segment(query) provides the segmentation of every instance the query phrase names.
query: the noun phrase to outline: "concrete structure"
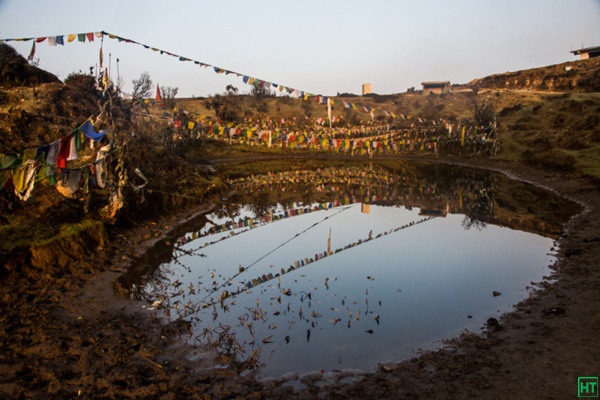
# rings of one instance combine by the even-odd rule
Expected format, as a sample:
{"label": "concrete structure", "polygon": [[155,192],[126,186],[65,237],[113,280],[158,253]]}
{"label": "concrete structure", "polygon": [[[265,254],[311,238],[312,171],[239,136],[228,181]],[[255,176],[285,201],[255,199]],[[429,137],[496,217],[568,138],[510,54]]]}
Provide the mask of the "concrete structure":
{"label": "concrete structure", "polygon": [[372,93],[372,88],[371,83],[366,83],[362,84],[362,94],[363,96],[368,94]]}
{"label": "concrete structure", "polygon": [[575,55],[579,55],[581,60],[582,59],[586,59],[600,56],[600,46],[593,46],[595,47],[590,47],[579,49],[580,50],[570,51]]}
{"label": "concrete structure", "polygon": [[429,82],[422,82],[422,86],[423,88],[422,90],[423,94],[435,93],[438,94],[444,93],[449,91],[450,86],[451,86],[449,81],[431,81]]}

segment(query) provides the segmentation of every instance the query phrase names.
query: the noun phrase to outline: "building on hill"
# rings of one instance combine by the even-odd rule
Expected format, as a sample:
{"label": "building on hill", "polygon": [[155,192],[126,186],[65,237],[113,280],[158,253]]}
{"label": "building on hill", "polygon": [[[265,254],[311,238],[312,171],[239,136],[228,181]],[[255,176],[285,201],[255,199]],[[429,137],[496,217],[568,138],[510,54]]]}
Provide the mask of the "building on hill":
{"label": "building on hill", "polygon": [[574,55],[579,55],[581,59],[585,59],[592,58],[600,56],[600,46],[594,46],[592,47],[582,48],[582,49],[571,51]]}
{"label": "building on hill", "polygon": [[363,96],[368,94],[372,93],[372,88],[371,83],[366,83],[362,84],[362,94]]}
{"label": "building on hill", "polygon": [[426,95],[427,94],[432,93],[439,94],[448,92],[451,86],[449,81],[431,81],[427,82],[422,82],[422,93]]}

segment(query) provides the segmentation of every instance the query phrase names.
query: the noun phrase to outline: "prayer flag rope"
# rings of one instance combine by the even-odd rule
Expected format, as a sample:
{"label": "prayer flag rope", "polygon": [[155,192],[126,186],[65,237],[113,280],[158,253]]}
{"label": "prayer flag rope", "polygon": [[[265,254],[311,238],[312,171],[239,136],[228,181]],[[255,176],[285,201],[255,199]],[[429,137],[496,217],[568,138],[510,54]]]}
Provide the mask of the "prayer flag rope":
{"label": "prayer flag rope", "polygon": [[[94,42],[95,37],[103,40],[105,36],[118,41],[141,46],[154,52],[171,56],[182,62],[190,62],[201,67],[211,68],[218,74],[228,75],[232,74],[240,78],[246,84],[261,88],[273,89],[283,93],[306,100],[313,100],[320,104],[330,105],[339,105],[345,108],[370,113],[373,118],[376,115],[382,115],[394,118],[398,117],[395,113],[380,109],[360,105],[301,90],[265,80],[213,65],[209,63],[192,59],[181,55],[154,47],[140,42],[103,31],[63,35],[15,38],[8,38],[0,39],[3,42],[19,41],[17,42],[33,41],[32,49],[28,59],[33,59],[36,43],[41,43],[47,41],[49,46],[65,45],[65,37],[68,44],[76,40],[81,43],[90,42]],[[100,50],[100,63],[102,66],[102,47]]]}

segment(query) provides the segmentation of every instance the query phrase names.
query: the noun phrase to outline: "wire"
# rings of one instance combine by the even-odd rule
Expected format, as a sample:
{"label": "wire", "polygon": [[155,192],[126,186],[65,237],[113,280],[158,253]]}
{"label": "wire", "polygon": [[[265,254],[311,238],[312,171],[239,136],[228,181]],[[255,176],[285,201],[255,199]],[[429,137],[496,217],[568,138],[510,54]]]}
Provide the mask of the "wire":
{"label": "wire", "polygon": [[202,302],[213,295],[216,291],[228,285],[232,281],[236,278],[243,273],[248,271],[252,267],[265,258],[300,236],[324,222],[329,219],[334,217],[347,210],[356,206],[357,205],[351,205],[343,208],[334,214],[326,217],[303,230],[265,254],[253,262],[241,271],[235,274],[217,287],[215,288],[213,292],[208,294],[199,300]]}

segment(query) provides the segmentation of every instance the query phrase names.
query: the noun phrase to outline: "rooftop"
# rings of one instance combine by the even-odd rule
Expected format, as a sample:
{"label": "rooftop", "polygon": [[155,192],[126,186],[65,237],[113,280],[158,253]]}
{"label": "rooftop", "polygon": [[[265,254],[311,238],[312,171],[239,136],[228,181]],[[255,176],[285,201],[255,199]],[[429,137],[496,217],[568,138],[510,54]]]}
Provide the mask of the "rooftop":
{"label": "rooftop", "polygon": [[570,51],[575,55],[579,55],[583,53],[598,52],[600,52],[600,46],[591,46],[593,47],[582,48],[578,50]]}
{"label": "rooftop", "polygon": [[450,81],[427,81],[420,83],[424,86],[433,87],[441,87],[450,86]]}

